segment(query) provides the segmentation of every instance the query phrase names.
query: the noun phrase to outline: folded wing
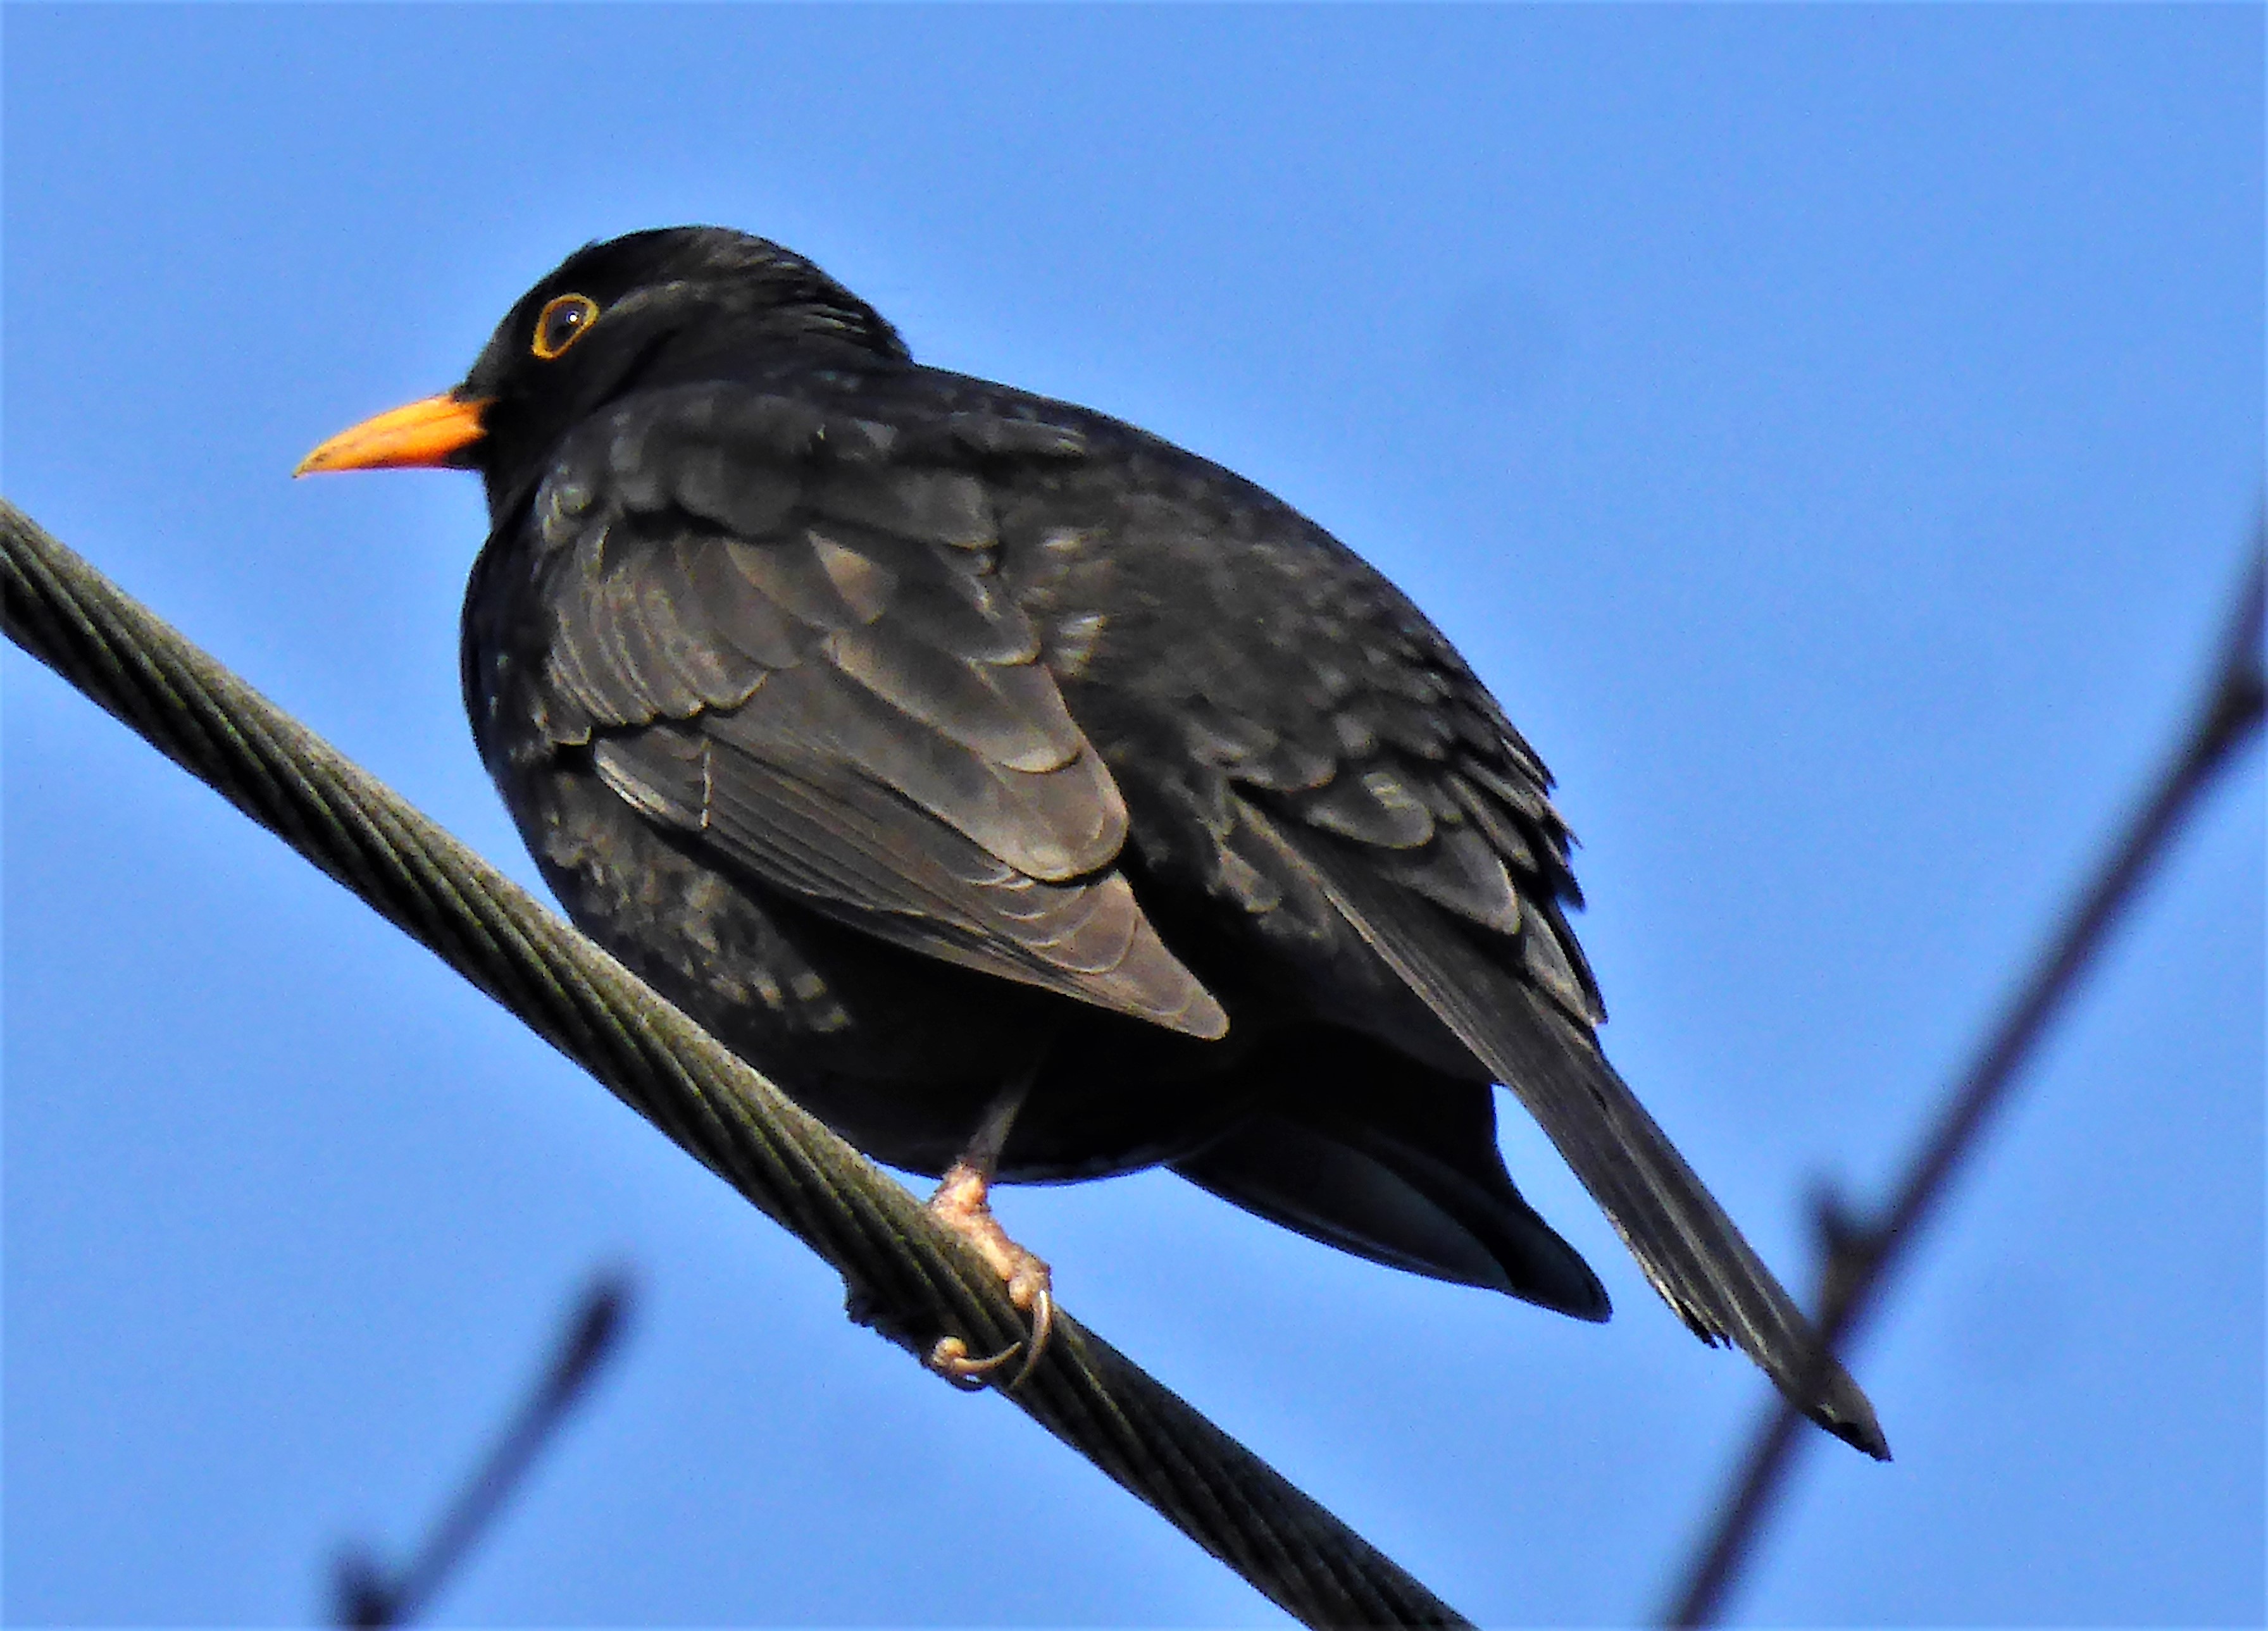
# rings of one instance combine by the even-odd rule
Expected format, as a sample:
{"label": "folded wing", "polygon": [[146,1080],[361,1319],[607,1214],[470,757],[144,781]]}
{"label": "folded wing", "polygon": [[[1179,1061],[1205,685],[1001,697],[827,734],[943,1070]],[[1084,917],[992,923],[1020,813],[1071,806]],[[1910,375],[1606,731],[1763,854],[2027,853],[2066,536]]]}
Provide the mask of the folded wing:
{"label": "folded wing", "polygon": [[[909,446],[884,425],[833,417],[738,386],[706,384],[636,396],[578,432],[534,498],[542,595],[551,621],[537,679],[551,748],[587,747],[598,774],[625,801],[711,862],[753,875],[880,937],[1204,1038],[1226,1032],[1221,1006],[1164,945],[1115,864],[1126,837],[1127,810],[1109,772],[1067,710],[1028,621],[998,582],[996,534],[983,481],[964,466],[972,441],[1016,444],[1020,428],[954,424],[925,446]],[[1075,457],[1077,444],[1035,425],[1020,432],[1035,457]]]}

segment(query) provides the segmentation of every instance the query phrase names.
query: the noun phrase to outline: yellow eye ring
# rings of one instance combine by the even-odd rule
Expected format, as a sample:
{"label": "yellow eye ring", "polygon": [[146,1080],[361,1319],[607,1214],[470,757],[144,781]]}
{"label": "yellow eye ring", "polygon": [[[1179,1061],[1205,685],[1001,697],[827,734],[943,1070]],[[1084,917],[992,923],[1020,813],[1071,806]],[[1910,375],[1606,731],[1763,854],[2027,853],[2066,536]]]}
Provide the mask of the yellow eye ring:
{"label": "yellow eye ring", "polygon": [[538,360],[550,361],[560,356],[593,325],[600,312],[596,302],[585,295],[570,293],[555,297],[543,306],[534,325],[530,350]]}

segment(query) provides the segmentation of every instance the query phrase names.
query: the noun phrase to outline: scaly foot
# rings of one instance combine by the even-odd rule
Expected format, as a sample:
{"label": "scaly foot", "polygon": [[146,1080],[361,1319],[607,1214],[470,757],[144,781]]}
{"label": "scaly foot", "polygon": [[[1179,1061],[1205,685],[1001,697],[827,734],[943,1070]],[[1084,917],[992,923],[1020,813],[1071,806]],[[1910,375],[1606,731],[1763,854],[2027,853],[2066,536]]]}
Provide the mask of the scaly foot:
{"label": "scaly foot", "polygon": [[1045,1262],[1009,1238],[988,1207],[989,1178],[979,1166],[964,1159],[950,1168],[927,1205],[934,1216],[976,1248],[1005,1282],[1012,1304],[1033,1319],[1031,1337],[987,1358],[971,1358],[961,1338],[940,1338],[928,1357],[929,1366],[957,1383],[972,1386],[1022,1353],[1024,1363],[1008,1386],[1012,1392],[1029,1377],[1046,1345],[1052,1324],[1051,1271]]}

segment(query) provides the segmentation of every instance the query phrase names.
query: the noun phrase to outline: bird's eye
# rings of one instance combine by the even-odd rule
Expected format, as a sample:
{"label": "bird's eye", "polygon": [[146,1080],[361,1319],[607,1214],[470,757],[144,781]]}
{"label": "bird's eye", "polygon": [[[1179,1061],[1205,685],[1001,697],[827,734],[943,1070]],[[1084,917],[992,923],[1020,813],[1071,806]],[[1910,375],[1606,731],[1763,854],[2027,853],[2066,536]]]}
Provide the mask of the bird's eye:
{"label": "bird's eye", "polygon": [[599,315],[598,303],[582,294],[565,294],[555,298],[545,305],[535,321],[532,342],[533,354],[539,359],[548,361],[557,357],[587,329]]}

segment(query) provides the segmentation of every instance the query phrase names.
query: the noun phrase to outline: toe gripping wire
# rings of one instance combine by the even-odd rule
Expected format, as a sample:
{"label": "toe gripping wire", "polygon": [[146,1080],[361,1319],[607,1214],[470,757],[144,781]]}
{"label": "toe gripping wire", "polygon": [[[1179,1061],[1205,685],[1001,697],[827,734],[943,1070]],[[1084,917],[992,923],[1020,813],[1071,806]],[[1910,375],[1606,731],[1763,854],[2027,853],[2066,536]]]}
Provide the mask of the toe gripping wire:
{"label": "toe gripping wire", "polygon": [[[1025,1336],[1025,1323],[997,1275],[901,1187],[589,941],[130,599],[13,506],[0,499],[0,584],[7,636],[486,992],[843,1274],[856,1316],[920,1355],[949,1333],[979,1352],[1004,1348]],[[1292,1615],[1309,1626],[1465,1625],[1463,1619],[1345,1525],[1077,1321],[1057,1311],[1053,1337],[1032,1375],[1007,1398]]]}

